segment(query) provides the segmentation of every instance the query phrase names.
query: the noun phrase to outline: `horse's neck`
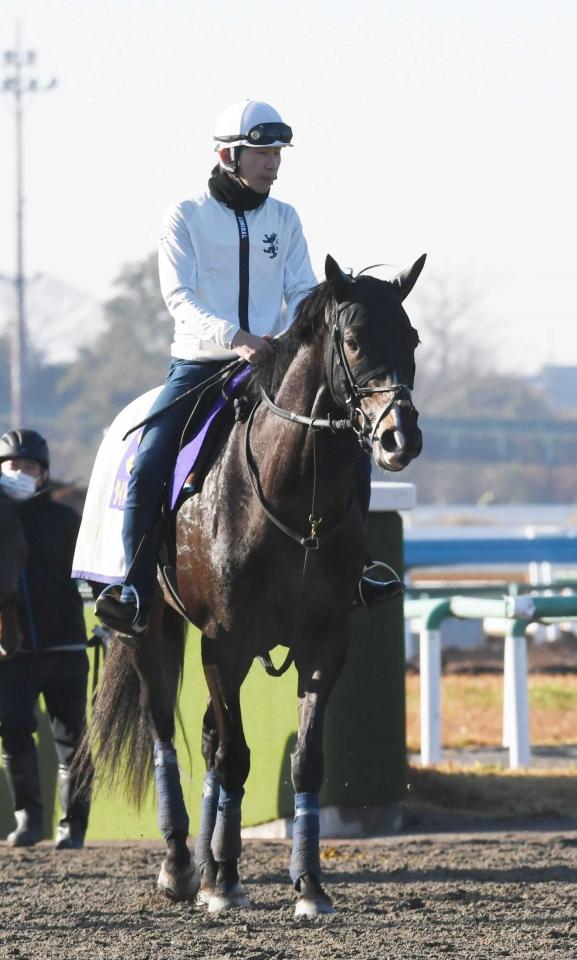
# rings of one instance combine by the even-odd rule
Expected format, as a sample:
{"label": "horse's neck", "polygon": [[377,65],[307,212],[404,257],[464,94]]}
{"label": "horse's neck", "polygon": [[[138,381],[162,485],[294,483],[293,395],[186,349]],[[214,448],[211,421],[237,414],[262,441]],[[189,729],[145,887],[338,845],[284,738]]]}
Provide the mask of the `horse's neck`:
{"label": "horse's neck", "polygon": [[324,350],[322,341],[316,341],[310,344],[303,344],[289,365],[276,396],[276,402],[279,406],[307,416],[321,416],[329,412],[329,393],[325,390],[324,365]]}
{"label": "horse's neck", "polygon": [[[323,487],[323,498],[335,508],[350,497],[352,471],[357,447],[352,435],[338,438],[280,419],[267,410],[261,424],[260,450],[264,457],[260,471],[265,495],[269,493],[272,499],[286,496],[287,490],[298,490],[315,482],[319,488]],[[324,372],[324,345],[322,341],[301,346],[288,368],[276,396],[277,405],[298,414],[323,419],[329,414],[342,418],[344,414],[336,408],[326,384]]]}

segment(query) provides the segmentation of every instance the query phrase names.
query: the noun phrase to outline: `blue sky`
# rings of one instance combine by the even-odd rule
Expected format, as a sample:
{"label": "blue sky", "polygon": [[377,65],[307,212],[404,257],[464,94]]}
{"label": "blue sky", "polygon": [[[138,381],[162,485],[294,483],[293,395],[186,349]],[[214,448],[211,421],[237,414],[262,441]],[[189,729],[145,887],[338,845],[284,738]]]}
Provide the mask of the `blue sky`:
{"label": "blue sky", "polygon": [[[0,50],[13,47],[16,20],[21,22],[25,46],[37,50],[36,77],[60,79],[58,89],[29,99],[26,118],[27,262],[29,270],[47,272],[103,298],[123,263],[139,259],[154,249],[163,210],[171,202],[204,187],[213,158],[211,136],[215,118],[228,103],[246,95],[269,100],[279,108],[295,131],[295,149],[287,151],[274,194],[297,206],[318,273],[327,251],[355,270],[375,261],[402,265],[427,250],[429,275],[481,296],[477,312],[480,338],[490,329],[501,364],[533,370],[545,362],[577,363],[577,315],[573,285],[577,207],[574,179],[577,166],[575,94],[577,87],[577,3],[513,0],[402,2],[313,3],[213,2],[167,0],[2,0]],[[14,159],[9,97],[0,99],[0,272],[11,273],[14,263]]]}

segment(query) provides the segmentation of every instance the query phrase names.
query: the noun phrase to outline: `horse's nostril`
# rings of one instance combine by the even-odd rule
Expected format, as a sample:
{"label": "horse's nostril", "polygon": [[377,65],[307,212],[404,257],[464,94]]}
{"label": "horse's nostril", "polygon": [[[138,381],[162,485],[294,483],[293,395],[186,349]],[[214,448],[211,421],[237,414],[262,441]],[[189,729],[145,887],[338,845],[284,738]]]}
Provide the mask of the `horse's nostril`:
{"label": "horse's nostril", "polygon": [[388,452],[393,452],[397,450],[397,445],[395,436],[395,432],[392,430],[386,430],[381,434],[380,441],[383,448]]}

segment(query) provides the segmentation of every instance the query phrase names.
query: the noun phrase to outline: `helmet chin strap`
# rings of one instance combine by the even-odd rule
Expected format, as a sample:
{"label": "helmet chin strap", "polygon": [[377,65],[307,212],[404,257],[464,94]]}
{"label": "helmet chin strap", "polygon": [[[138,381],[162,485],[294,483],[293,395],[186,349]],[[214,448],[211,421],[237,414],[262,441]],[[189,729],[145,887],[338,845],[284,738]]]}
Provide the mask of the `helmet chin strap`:
{"label": "helmet chin strap", "polygon": [[[238,177],[239,165],[240,148],[234,147],[229,147],[219,152],[219,162],[222,169]],[[224,160],[222,155],[227,152],[231,161],[228,163]]]}

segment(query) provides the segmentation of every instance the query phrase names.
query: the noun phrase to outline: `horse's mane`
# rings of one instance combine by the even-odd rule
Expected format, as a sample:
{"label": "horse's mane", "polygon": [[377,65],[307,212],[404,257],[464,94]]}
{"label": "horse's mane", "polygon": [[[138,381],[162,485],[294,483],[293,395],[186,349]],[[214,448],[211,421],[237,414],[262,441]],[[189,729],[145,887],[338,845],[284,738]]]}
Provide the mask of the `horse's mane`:
{"label": "horse's mane", "polygon": [[322,335],[325,328],[325,309],[331,298],[330,288],[327,282],[322,282],[311,290],[298,306],[292,325],[280,336],[272,341],[274,351],[273,355],[256,366],[250,380],[247,392],[256,393],[261,385],[270,397],[274,397],[279,389],[285,375],[300,346],[304,343],[310,343]]}
{"label": "horse's mane", "polygon": [[[256,396],[261,385],[271,398],[275,396],[289,367],[299,348],[304,343],[310,343],[321,336],[325,329],[326,308],[332,297],[331,287],[324,280],[311,290],[298,306],[291,326],[279,337],[273,341],[274,353],[272,357],[263,361],[256,366],[247,388],[247,393]],[[395,296],[392,283],[369,275],[357,274],[347,294],[347,302],[356,302],[363,299],[380,298],[384,296]]]}

